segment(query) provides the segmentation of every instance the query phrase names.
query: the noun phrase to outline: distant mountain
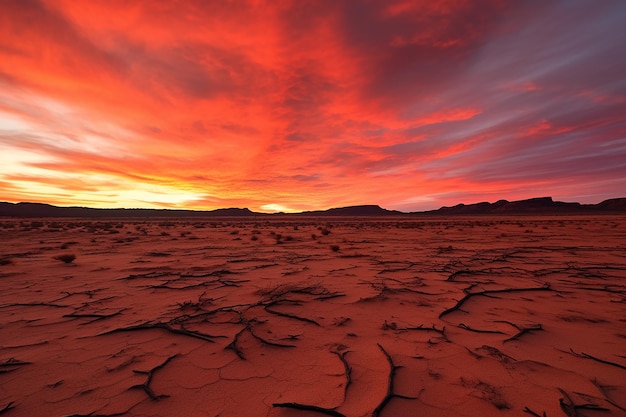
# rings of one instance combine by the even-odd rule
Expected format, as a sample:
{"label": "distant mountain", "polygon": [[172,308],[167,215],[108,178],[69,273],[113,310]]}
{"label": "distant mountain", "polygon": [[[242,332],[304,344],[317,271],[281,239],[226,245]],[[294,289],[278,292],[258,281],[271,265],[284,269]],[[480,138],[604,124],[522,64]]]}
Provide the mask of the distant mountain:
{"label": "distant mountain", "polygon": [[550,214],[564,214],[609,213],[626,213],[626,198],[618,198],[604,201],[598,204],[582,204],[574,202],[564,202],[554,201],[550,196],[516,201],[500,200],[494,203],[484,202],[466,205],[462,203],[452,207],[443,207],[437,210],[415,213],[413,214],[446,215],[444,216],[457,215],[485,215]]}
{"label": "distant mountain", "polygon": [[626,198],[616,198],[612,199],[606,200],[596,205],[598,209],[610,211],[619,211],[626,212]]}
{"label": "distant mountain", "polygon": [[399,211],[384,209],[377,205],[360,205],[356,206],[351,206],[339,208],[332,208],[327,210],[313,211],[309,211],[298,214],[302,215],[329,216],[374,216],[397,215],[407,214]]}
{"label": "distant mountain", "polygon": [[30,218],[39,217],[65,217],[88,218],[172,218],[205,217],[209,216],[216,217],[231,217],[254,216],[259,214],[253,212],[246,208],[227,208],[210,211],[177,210],[163,209],[108,209],[77,207],[59,207],[47,204],[35,203],[14,203],[0,202],[0,216],[19,217],[19,218],[26,217]]}
{"label": "distant mountain", "polygon": [[380,216],[417,216],[495,215],[570,214],[616,213],[626,213],[626,198],[609,199],[597,204],[584,204],[553,201],[552,197],[542,197],[515,201],[500,200],[494,203],[484,202],[472,204],[461,204],[451,207],[442,207],[436,210],[408,213],[384,209],[377,205],[362,205],[299,213],[286,213],[271,214],[254,212],[246,208],[228,208],[206,211],[159,209],[103,209],[79,207],[60,207],[47,204],[35,203],[16,203],[0,202],[0,217],[33,218],[51,217],[98,218],[187,218],[220,217],[290,216],[343,216],[347,217]]}

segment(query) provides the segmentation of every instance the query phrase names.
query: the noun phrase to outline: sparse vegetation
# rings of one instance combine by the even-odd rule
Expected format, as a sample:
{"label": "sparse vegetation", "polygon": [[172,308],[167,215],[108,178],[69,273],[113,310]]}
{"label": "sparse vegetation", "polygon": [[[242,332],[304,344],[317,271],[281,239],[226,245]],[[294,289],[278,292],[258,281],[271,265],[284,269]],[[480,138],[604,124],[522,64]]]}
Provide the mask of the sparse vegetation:
{"label": "sparse vegetation", "polygon": [[339,245],[331,245],[330,248],[333,252],[338,252],[340,249]]}
{"label": "sparse vegetation", "polygon": [[453,245],[450,245],[446,247],[439,246],[437,250],[437,253],[440,254],[446,253],[450,253],[454,251],[454,248],[451,246]]}
{"label": "sparse vegetation", "polygon": [[294,283],[289,283],[270,285],[266,287],[258,289],[254,294],[262,296],[266,300],[282,299],[286,295],[291,293],[294,294],[306,294],[318,296],[323,295],[331,294],[328,289],[324,287],[321,283],[315,283],[311,284],[302,282],[292,282]]}
{"label": "sparse vegetation", "polygon": [[157,257],[167,257],[172,255],[169,253],[153,251],[146,253],[146,256]]}
{"label": "sparse vegetation", "polygon": [[68,264],[72,263],[76,258],[77,257],[73,254],[63,254],[61,255],[55,256],[54,259],[62,262]]}

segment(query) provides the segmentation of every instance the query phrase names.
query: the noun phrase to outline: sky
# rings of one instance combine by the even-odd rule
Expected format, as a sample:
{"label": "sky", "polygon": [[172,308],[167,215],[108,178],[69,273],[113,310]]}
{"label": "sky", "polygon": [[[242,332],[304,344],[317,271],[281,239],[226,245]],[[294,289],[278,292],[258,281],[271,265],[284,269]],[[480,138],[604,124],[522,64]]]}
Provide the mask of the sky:
{"label": "sky", "polygon": [[212,209],[238,206],[261,212],[314,210],[370,203],[401,211],[420,211],[462,203],[551,196],[556,200],[593,203],[626,194],[626,0],[503,1],[499,0],[318,0],[216,1],[135,0],[0,0],[0,200],[40,202],[64,206]]}

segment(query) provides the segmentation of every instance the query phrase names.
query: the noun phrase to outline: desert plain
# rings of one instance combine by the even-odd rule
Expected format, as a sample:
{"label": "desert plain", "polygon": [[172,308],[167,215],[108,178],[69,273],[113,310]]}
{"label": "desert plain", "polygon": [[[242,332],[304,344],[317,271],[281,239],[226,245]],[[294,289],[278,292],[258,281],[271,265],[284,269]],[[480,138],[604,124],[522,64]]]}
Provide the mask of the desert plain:
{"label": "desert plain", "polygon": [[36,416],[201,416],[241,417],[372,416],[626,416],[626,215],[429,218],[356,218],[268,217],[237,219],[150,220],[0,219],[0,414],[7,417]]}

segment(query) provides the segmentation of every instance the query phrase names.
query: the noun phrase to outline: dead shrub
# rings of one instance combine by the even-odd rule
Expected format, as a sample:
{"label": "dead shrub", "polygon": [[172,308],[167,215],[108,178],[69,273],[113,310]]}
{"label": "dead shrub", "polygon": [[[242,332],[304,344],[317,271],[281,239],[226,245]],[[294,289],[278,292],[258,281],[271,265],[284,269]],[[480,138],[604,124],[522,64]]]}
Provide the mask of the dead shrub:
{"label": "dead shrub", "polygon": [[274,300],[283,298],[286,294],[299,294],[320,295],[329,293],[328,290],[319,283],[310,284],[301,282],[302,283],[286,283],[271,285],[257,290],[254,294],[262,296],[264,300]]}
{"label": "dead shrub", "polygon": [[73,254],[63,254],[61,255],[55,256],[54,259],[62,262],[68,264],[72,263],[76,258],[77,257]]}

